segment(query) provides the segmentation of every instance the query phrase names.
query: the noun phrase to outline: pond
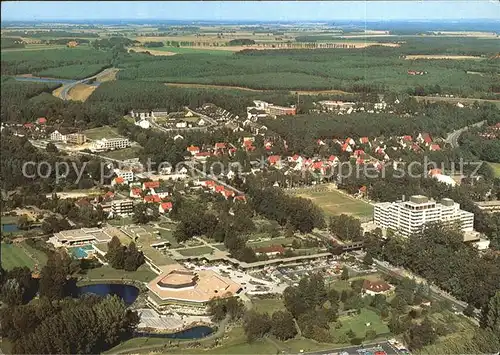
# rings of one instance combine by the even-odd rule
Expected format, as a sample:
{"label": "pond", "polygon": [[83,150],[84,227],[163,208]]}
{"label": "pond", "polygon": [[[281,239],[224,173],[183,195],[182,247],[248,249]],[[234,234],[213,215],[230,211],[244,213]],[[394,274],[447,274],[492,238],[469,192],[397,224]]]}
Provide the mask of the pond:
{"label": "pond", "polygon": [[1,228],[2,232],[6,233],[15,232],[19,231],[17,224],[3,224],[1,225],[2,229]]}
{"label": "pond", "polygon": [[137,298],[139,294],[139,289],[134,286],[125,284],[94,284],[90,285],[78,287],[78,296],[88,293],[92,293],[104,297],[108,295],[116,295],[124,301],[126,305],[131,305]]}
{"label": "pond", "polygon": [[214,332],[213,328],[206,326],[197,326],[175,333],[166,334],[162,333],[147,333],[139,332],[135,333],[135,337],[163,338],[180,339],[197,339],[206,337],[210,335]]}

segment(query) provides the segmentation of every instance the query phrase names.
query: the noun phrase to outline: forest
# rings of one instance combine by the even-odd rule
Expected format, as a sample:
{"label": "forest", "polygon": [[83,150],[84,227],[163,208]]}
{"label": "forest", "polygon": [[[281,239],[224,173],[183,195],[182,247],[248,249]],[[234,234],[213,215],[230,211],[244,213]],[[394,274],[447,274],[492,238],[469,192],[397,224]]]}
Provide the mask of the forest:
{"label": "forest", "polygon": [[[492,104],[482,104],[478,110],[475,106],[468,108],[461,108],[445,103],[416,104],[414,99],[409,98],[400,103],[393,114],[389,113],[370,114],[363,112],[350,113],[348,120],[345,116],[323,114],[317,115],[307,114],[297,115],[292,118],[283,116],[276,119],[266,119],[262,121],[270,130],[279,134],[293,151],[302,151],[318,139],[330,139],[334,138],[343,139],[347,137],[356,138],[366,136],[370,137],[411,135],[416,137],[419,133],[427,132],[434,136],[445,137],[447,133],[465,126],[482,121],[487,119],[492,125],[499,120],[500,110]],[[400,112],[418,112],[409,117],[402,116]]]}
{"label": "forest", "polygon": [[[402,60],[400,49],[381,47],[369,47],[362,49],[275,50],[246,50],[221,58],[203,54],[184,54],[160,58],[144,63],[122,65],[118,78],[124,80],[146,80],[168,82],[214,84],[232,86],[241,86],[257,89],[290,90],[298,89],[307,90],[334,89],[352,92],[398,91],[421,95],[437,93],[447,93],[465,96],[495,97],[494,89],[499,59],[469,60]],[[407,74],[408,70],[428,71],[427,75],[413,76]],[[470,75],[467,71],[481,72],[485,75]]]}

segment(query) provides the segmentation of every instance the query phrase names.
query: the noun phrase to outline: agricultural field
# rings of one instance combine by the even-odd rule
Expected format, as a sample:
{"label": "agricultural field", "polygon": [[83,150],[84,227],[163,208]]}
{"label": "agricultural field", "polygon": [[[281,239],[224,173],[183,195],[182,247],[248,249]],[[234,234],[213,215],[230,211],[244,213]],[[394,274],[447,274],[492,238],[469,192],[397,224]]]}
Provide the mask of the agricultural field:
{"label": "agricultural field", "polygon": [[82,133],[86,135],[87,137],[88,138],[92,140],[96,140],[104,138],[121,138],[121,136],[117,133],[116,129],[109,126],[102,126],[104,127],[99,127],[86,130]]}
{"label": "agricultural field", "polygon": [[371,218],[373,214],[373,206],[365,202],[333,189],[330,189],[326,191],[317,191],[306,189],[295,192],[298,196],[310,199],[322,209],[326,216],[330,216],[343,214],[347,214],[359,217],[360,218]]}
{"label": "agricultural field", "polygon": [[163,55],[188,54],[207,54],[220,56],[224,56],[231,55],[235,52],[242,50],[236,47],[160,47],[152,48],[138,47],[133,49],[134,51],[145,52],[147,51],[154,55]]}

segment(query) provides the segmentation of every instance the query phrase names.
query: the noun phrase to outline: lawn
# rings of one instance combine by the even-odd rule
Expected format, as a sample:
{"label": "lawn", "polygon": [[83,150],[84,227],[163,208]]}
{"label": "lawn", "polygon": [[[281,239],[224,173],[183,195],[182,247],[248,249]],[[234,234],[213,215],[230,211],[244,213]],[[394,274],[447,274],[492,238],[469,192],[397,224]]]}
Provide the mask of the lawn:
{"label": "lawn", "polygon": [[181,255],[186,256],[197,256],[207,254],[209,254],[213,252],[213,249],[209,247],[205,246],[201,247],[191,248],[177,250]]}
{"label": "lawn", "polygon": [[143,282],[148,282],[155,278],[157,275],[151,271],[147,265],[143,265],[136,270],[137,271],[129,272],[127,271],[114,269],[110,266],[104,266],[97,268],[88,270],[84,278],[92,280],[115,280],[128,279],[135,280]]}
{"label": "lawn", "polygon": [[495,177],[500,178],[500,163],[490,163],[492,162],[488,163],[493,169],[495,176]]}
{"label": "lawn", "polygon": [[30,268],[30,269],[34,269],[36,263],[35,260],[31,259],[23,248],[15,244],[11,244],[1,243],[1,263],[3,268],[7,270],[14,269],[12,268],[26,266]]}
{"label": "lawn", "polygon": [[280,310],[284,310],[285,308],[283,301],[280,299],[274,299],[270,298],[266,299],[252,298],[253,309],[258,312],[263,313],[267,312],[271,315],[275,311]]}
{"label": "lawn", "polygon": [[[359,315],[339,317],[339,321],[342,323],[342,327],[340,329],[336,329],[332,327],[331,331],[336,333],[341,332],[347,332],[350,328],[355,332],[358,337],[364,337],[367,329],[371,329],[375,330],[377,334],[389,333],[389,329],[386,324],[384,324],[379,315],[374,312],[374,311],[362,308]],[[366,326],[367,323],[371,323],[369,327]]]}
{"label": "lawn", "polygon": [[18,217],[16,216],[2,216],[0,219],[0,224],[17,224]]}
{"label": "lawn", "polygon": [[123,137],[119,135],[115,128],[108,126],[102,126],[104,127],[99,127],[86,130],[82,133],[88,136],[86,137],[92,140],[96,140],[104,138],[119,138]]}
{"label": "lawn", "polygon": [[48,257],[46,253],[40,250],[34,248],[30,246],[26,243],[22,241],[22,245],[31,255],[31,256],[38,260],[38,269],[40,270],[42,266],[46,264]]}
{"label": "lawn", "polygon": [[113,159],[122,160],[137,158],[142,148],[138,147],[129,147],[123,149],[111,151],[100,153],[100,155]]}
{"label": "lawn", "polygon": [[373,206],[365,202],[346,195],[336,190],[318,191],[314,191],[306,189],[301,190],[303,191],[299,191],[298,196],[310,199],[320,207],[324,212],[326,216],[330,216],[343,214],[347,214],[362,218],[371,218],[373,215]]}

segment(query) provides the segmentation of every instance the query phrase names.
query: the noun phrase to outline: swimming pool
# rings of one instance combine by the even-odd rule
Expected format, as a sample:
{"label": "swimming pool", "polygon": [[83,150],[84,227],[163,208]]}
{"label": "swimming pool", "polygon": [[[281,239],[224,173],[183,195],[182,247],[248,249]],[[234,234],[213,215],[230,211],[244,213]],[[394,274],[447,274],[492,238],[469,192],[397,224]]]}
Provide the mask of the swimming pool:
{"label": "swimming pool", "polygon": [[89,252],[93,250],[93,249],[92,245],[87,245],[83,246],[70,248],[68,248],[68,250],[75,258],[79,259],[83,259],[88,257],[89,256]]}

